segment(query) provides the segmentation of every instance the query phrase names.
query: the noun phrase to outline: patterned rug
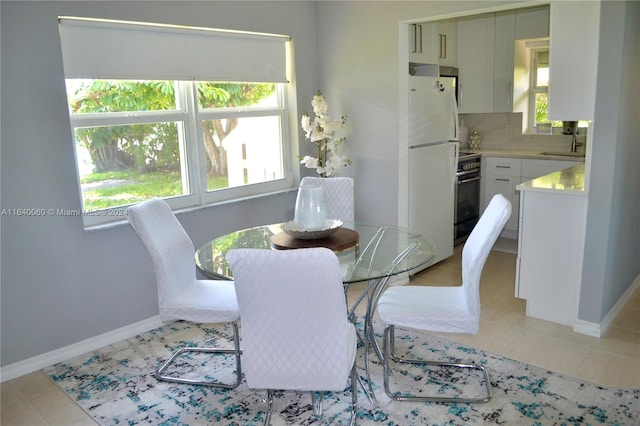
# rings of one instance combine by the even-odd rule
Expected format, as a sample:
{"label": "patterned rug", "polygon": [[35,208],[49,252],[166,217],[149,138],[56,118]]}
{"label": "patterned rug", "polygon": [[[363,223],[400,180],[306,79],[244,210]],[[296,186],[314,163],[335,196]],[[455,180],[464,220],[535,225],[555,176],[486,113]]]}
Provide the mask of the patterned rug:
{"label": "patterned rug", "polygon": [[[232,347],[230,343],[231,331],[229,326],[200,326],[180,321],[139,335],[130,339],[44,369],[49,377],[99,423],[104,425],[139,424],[168,425],[261,425],[264,418],[264,392],[248,389],[244,381],[237,389],[229,391],[197,386],[159,382],[153,376],[155,367],[179,347],[202,345]],[[373,406],[359,387],[358,425],[471,425],[475,424],[536,425],[640,425],[640,390],[627,390],[597,386],[512,360],[421,333],[407,333],[397,330],[397,352],[419,354],[430,359],[471,361],[485,365],[490,372],[494,398],[487,404],[455,404],[392,402],[382,389],[382,367],[375,362],[372,366],[372,374],[378,402]],[[271,425],[295,425],[348,424],[351,394],[348,387],[344,392],[326,393],[324,397],[324,414],[322,418],[314,417],[309,393],[277,392]],[[392,388],[435,394],[480,394],[483,387],[478,377],[440,371],[428,371],[414,367],[402,367],[391,378]],[[218,380],[233,381],[232,357],[195,354],[173,371],[185,374],[194,366],[200,373],[206,371]],[[363,350],[359,350],[358,366],[363,366]]]}

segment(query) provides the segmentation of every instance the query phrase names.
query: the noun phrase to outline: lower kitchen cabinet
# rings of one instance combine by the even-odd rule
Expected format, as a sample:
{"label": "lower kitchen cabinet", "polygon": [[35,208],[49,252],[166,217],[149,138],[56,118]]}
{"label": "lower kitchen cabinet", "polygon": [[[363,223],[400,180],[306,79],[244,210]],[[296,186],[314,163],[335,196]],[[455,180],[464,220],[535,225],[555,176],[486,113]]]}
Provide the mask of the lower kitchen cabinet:
{"label": "lower kitchen cabinet", "polygon": [[508,230],[517,232],[518,226],[518,216],[519,196],[515,187],[520,183],[520,176],[487,176],[485,184],[485,193],[487,197],[487,201],[490,201],[493,196],[497,194],[501,194],[511,202],[512,208],[512,214],[505,225],[504,230]]}
{"label": "lower kitchen cabinet", "polygon": [[520,193],[515,187],[521,183],[546,175],[555,171],[562,170],[579,164],[580,162],[564,160],[527,159],[508,157],[495,157],[483,156],[482,171],[482,212],[495,194],[501,194],[512,203],[512,214],[505,226],[502,236],[513,239],[517,238],[519,225]]}
{"label": "lower kitchen cabinet", "polygon": [[483,211],[496,193],[501,194],[511,202],[512,208],[512,213],[506,224],[503,232],[506,236],[512,238],[516,238],[518,226],[519,194],[515,187],[521,183],[521,159],[515,158],[487,157],[482,169],[484,177],[484,196]]}
{"label": "lower kitchen cabinet", "polygon": [[551,192],[541,192],[522,190],[520,197],[520,206],[515,296],[526,300],[526,315],[574,327],[577,318],[585,234],[587,197],[583,193]]}
{"label": "lower kitchen cabinet", "polygon": [[537,178],[551,173],[578,165],[580,161],[558,160],[532,159],[523,159],[521,167],[521,177],[523,182]]}

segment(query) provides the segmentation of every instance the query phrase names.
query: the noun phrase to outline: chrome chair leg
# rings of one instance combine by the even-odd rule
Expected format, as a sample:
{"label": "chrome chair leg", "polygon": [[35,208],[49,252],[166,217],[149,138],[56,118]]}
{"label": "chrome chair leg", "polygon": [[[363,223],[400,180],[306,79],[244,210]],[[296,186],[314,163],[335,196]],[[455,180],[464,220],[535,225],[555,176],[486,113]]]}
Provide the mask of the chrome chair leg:
{"label": "chrome chair leg", "polygon": [[[238,326],[236,322],[232,322],[234,341],[234,349],[205,348],[201,347],[188,347],[179,349],[155,371],[155,376],[157,380],[175,383],[198,385],[227,389],[234,389],[239,385],[242,379],[241,362],[241,353]],[[208,353],[222,355],[235,355],[236,367],[236,379],[234,383],[228,384],[215,381],[206,381],[179,377],[175,377],[164,374],[166,370],[170,367],[177,358],[184,354],[191,352]]]}
{"label": "chrome chair leg", "polygon": [[[365,385],[359,376],[358,380],[368,398],[373,405],[377,405],[377,401],[373,387],[370,370],[370,349],[371,347],[381,363],[385,362],[382,351],[375,337],[372,319],[375,312],[377,301],[389,282],[390,278],[404,259],[420,246],[420,243],[414,242],[401,252],[384,271],[383,277],[378,279],[368,281],[366,288],[349,311],[349,317],[352,322],[356,322],[355,310],[361,301],[366,299],[367,303],[367,307],[363,326],[364,328],[362,337],[357,331],[358,339],[363,343],[364,349],[364,357],[366,380],[367,384]],[[380,228],[377,234],[378,240],[374,249],[374,254],[377,249],[377,244],[381,240],[386,228]],[[368,245],[365,251],[369,249]]]}
{"label": "chrome chair leg", "polygon": [[373,382],[371,378],[369,357],[370,355],[369,347],[371,343],[370,341],[369,332],[366,330],[367,326],[366,320],[364,325],[365,329],[364,357],[366,380],[366,389],[363,385],[363,389],[368,397],[370,401],[373,405],[377,405],[377,399],[373,387]]}
{"label": "chrome chair leg", "polygon": [[351,391],[352,395],[351,414],[350,426],[356,426],[357,410],[357,397],[358,391],[356,381],[359,380],[355,361],[351,373]]}
{"label": "chrome chair leg", "polygon": [[322,392],[311,392],[313,411],[314,411],[314,415],[318,417],[322,417],[323,405],[323,401],[324,393]]}
{"label": "chrome chair leg", "polygon": [[[383,365],[383,380],[385,391],[390,398],[397,401],[430,402],[457,403],[485,403],[490,401],[493,396],[488,372],[485,367],[475,364],[454,363],[450,362],[428,361],[403,358],[396,355],[394,348],[394,325],[388,325],[384,330],[383,351],[384,360]],[[396,392],[392,392],[390,389],[389,379],[391,366],[390,365],[391,361],[408,364],[429,365],[462,369],[475,369],[482,372],[486,391],[486,395],[474,398],[460,397],[444,397],[422,396],[408,395],[403,391],[401,396]]]}
{"label": "chrome chair leg", "polygon": [[262,401],[267,403],[267,412],[265,416],[264,426],[269,426],[272,414],[273,406],[273,401],[274,397],[273,394],[273,390],[269,389],[266,393],[266,398]]}

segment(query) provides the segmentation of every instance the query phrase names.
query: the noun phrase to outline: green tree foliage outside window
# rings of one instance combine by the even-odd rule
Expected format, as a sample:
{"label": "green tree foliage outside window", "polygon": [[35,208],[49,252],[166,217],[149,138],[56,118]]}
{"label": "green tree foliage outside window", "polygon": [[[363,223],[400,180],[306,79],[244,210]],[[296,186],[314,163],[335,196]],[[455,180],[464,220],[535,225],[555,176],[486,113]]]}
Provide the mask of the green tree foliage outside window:
{"label": "green tree foliage outside window", "polygon": [[[123,126],[82,128],[76,132],[77,142],[87,149],[98,172],[104,172],[135,168],[138,172],[146,172],[158,170],[180,170],[177,129],[176,123],[154,123]],[[85,80],[77,87],[70,100],[71,114],[81,114],[154,111],[167,111],[176,109],[175,84],[171,81],[146,81],[142,82],[103,80]],[[275,84],[225,83],[197,82],[198,100],[200,108],[242,107],[256,104],[275,91]],[[221,143],[237,125],[237,119],[211,120],[204,127],[210,173],[224,176],[225,168],[219,161],[223,149]]]}
{"label": "green tree foliage outside window", "polygon": [[[69,105],[72,117],[85,116],[104,117],[100,124],[83,127],[75,126],[76,143],[87,151],[93,168],[92,174],[83,178],[83,183],[113,180],[114,173],[126,178],[116,180],[131,182],[131,176],[139,176],[127,188],[120,188],[120,192],[134,195],[127,199],[115,189],[108,187],[103,194],[83,195],[84,209],[107,208],[138,201],[154,196],[170,196],[183,194],[186,190],[181,183],[184,178],[181,173],[183,166],[181,142],[183,135],[184,117],[176,118],[174,113],[186,110],[185,100],[180,96],[179,85],[173,81],[74,80],[67,80]],[[275,92],[275,83],[194,82],[199,110],[245,107],[254,106]],[[226,187],[227,169],[227,156],[222,142],[237,126],[238,118],[231,117],[201,120],[208,178],[215,182],[208,187]],[[171,118],[164,121],[163,114]],[[92,197],[101,199],[94,203]]]}

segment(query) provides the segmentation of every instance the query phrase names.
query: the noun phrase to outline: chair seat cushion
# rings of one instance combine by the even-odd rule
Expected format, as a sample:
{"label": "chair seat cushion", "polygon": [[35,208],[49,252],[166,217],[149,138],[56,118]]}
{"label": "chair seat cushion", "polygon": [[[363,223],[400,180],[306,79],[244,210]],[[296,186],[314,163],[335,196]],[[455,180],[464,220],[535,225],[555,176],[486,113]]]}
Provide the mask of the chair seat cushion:
{"label": "chair seat cushion", "polygon": [[476,334],[479,326],[479,316],[472,315],[466,304],[462,287],[401,286],[388,288],[379,299],[377,307],[380,318],[385,324],[404,328],[440,332],[468,333]]}
{"label": "chair seat cushion", "polygon": [[160,316],[162,321],[166,322],[178,320],[182,320],[200,323],[219,323],[237,321],[240,315],[233,281],[211,280],[194,280],[191,284],[185,287],[183,292],[175,297],[163,302],[160,307]]}
{"label": "chair seat cushion", "polygon": [[[257,348],[243,345],[244,360],[243,367],[248,387],[252,389],[271,389],[305,391],[342,391],[347,387],[350,369],[355,361],[357,350],[357,336],[354,324],[347,323],[344,330],[347,336],[347,350],[342,350],[344,344],[340,343],[337,347],[316,344],[314,336],[325,331],[321,324],[305,324],[301,321],[301,326],[304,331],[305,337],[298,336],[299,345],[283,347],[276,358],[265,354],[273,352],[272,348],[256,353],[260,347],[269,347],[269,344],[260,344]],[[308,356],[303,354],[310,349],[314,349],[314,356]],[[337,341],[342,341],[341,336],[335,336]]]}

